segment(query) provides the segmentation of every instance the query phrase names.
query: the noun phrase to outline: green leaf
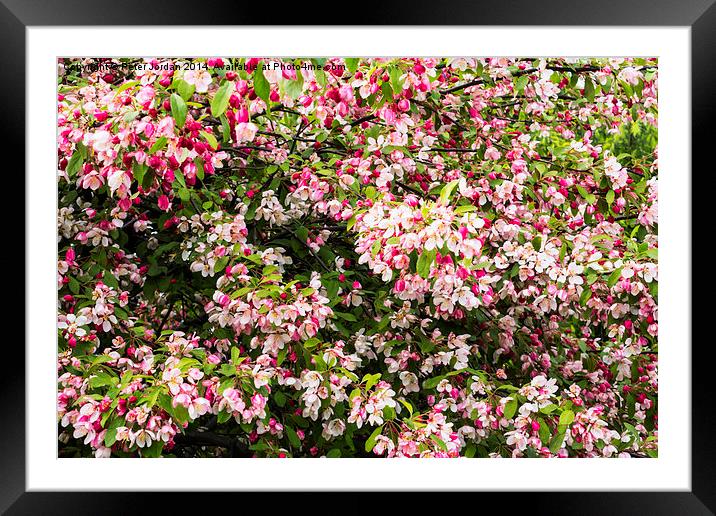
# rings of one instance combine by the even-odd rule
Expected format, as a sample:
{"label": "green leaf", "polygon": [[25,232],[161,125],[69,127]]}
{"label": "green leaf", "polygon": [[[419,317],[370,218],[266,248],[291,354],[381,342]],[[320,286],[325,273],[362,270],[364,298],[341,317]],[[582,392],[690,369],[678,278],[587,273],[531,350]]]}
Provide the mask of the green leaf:
{"label": "green leaf", "polygon": [[356,322],[357,318],[351,313],[334,312],[334,316],[335,315],[345,320],[352,322]]}
{"label": "green leaf", "polygon": [[298,436],[295,430],[289,426],[285,426],[285,428],[289,441],[293,447],[297,449],[301,447],[301,441]]}
{"label": "green leaf", "polygon": [[437,376],[426,380],[423,384],[423,388],[426,389],[431,389],[436,387],[444,377],[445,376]]}
{"label": "green leaf", "polygon": [[206,131],[200,131],[200,133],[204,138],[210,146],[214,150],[218,148],[218,142],[215,136],[212,134]]}
{"label": "green leaf", "polygon": [[421,352],[425,353],[429,353],[437,346],[433,342],[427,339],[419,339],[417,342]]}
{"label": "green leaf", "polygon": [[116,290],[119,290],[119,284],[117,280],[109,271],[105,271],[102,280],[106,285]]}
{"label": "green leaf", "polygon": [[392,89],[397,95],[403,91],[403,86],[400,80],[401,70],[396,66],[391,68],[390,73],[390,80]]}
{"label": "green leaf", "polygon": [[119,307],[115,307],[115,313],[118,318],[118,319],[126,321],[129,319],[129,314],[124,309]]}
{"label": "green leaf", "polygon": [[401,398],[399,398],[398,401],[406,407],[409,412],[409,413],[412,418],[413,412],[414,410],[412,406],[408,401]]}
{"label": "green leaf", "polygon": [[220,117],[227,109],[233,88],[234,83],[226,80],[217,91],[210,104],[212,115],[215,117]]}
{"label": "green leaf", "polygon": [[193,94],[195,90],[195,86],[189,83],[182,79],[178,79],[176,82],[176,91],[186,102],[190,99]]}
{"label": "green leaf", "polygon": [[116,377],[104,372],[100,372],[89,380],[90,387],[94,388],[112,385],[116,382]]}
{"label": "green leaf", "polygon": [[194,162],[196,166],[196,175],[199,180],[202,181],[204,180],[205,174],[203,162],[203,159],[199,157],[194,158]]}
{"label": "green leaf", "polygon": [[560,263],[563,262],[563,261],[566,256],[567,250],[567,243],[565,242],[562,243],[560,250],[559,261]]}
{"label": "green leaf", "polygon": [[510,401],[505,404],[504,411],[504,417],[508,419],[512,419],[516,412],[518,403],[516,398],[512,398]]}
{"label": "green leaf", "polygon": [[383,415],[386,421],[394,420],[396,416],[396,414],[395,410],[391,407],[390,406],[386,406],[383,410]]}
{"label": "green leaf", "polygon": [[250,204],[248,209],[245,215],[245,220],[253,220],[255,216],[256,211],[258,207],[258,202],[254,202]]}
{"label": "green leaf", "polygon": [[134,81],[128,81],[119,86],[115,92],[115,96],[124,91],[139,84],[140,84],[140,82],[136,80],[132,80]]}
{"label": "green leaf", "polygon": [[428,278],[430,271],[431,266],[435,258],[436,254],[435,248],[431,250],[423,250],[423,251],[418,258],[416,266],[416,270],[419,275],[423,278]]}
{"label": "green leaf", "polygon": [[315,348],[319,345],[321,341],[318,339],[314,337],[304,342],[304,347],[309,350]]}
{"label": "green leaf", "polygon": [[523,75],[519,77],[518,77],[516,81],[515,82],[515,89],[518,94],[522,92],[529,81],[529,76],[527,75]]}
{"label": "green leaf", "polygon": [[332,448],[334,449],[329,450],[326,455],[327,458],[340,458],[341,456],[341,450],[337,448]]}
{"label": "green leaf", "polygon": [[580,296],[580,304],[584,306],[589,300],[592,296],[592,292],[591,288],[587,287],[585,287],[582,292]]}
{"label": "green leaf", "polygon": [[360,59],[358,58],[344,58],[344,62],[345,62],[347,68],[351,74],[354,74],[357,69]]}
{"label": "green leaf", "polygon": [[156,388],[147,395],[143,397],[141,401],[143,405],[145,405],[150,408],[153,408],[157,403],[158,398],[162,392],[163,387]]}
{"label": "green leaf", "polygon": [[174,92],[170,98],[171,109],[172,115],[175,120],[177,126],[181,128],[185,125],[188,109],[186,103],[182,97]]}
{"label": "green leaf", "polygon": [[383,102],[393,101],[393,90],[388,82],[384,82],[381,87],[382,94],[382,98],[380,104],[385,103]]}
{"label": "green leaf", "polygon": [[302,94],[303,90],[303,76],[299,73],[297,76],[297,80],[285,81],[285,91],[287,95],[293,99],[297,98]]}
{"label": "green leaf", "polygon": [[457,214],[463,214],[467,212],[470,212],[478,210],[477,206],[469,204],[470,205],[461,205],[456,208],[455,207],[454,213]]}
{"label": "green leaf", "polygon": [[559,426],[556,434],[555,434],[550,442],[549,447],[551,453],[557,453],[561,447],[562,443],[563,443],[566,432],[566,426]]}
{"label": "green leaf", "polygon": [[235,385],[235,378],[230,376],[227,377],[223,379],[222,379],[217,390],[217,393],[221,395],[225,390],[229,388],[233,388]]}
{"label": "green leaf", "polygon": [[542,237],[540,236],[536,236],[531,242],[534,250],[535,249],[537,251],[541,250],[542,241]]}
{"label": "green leaf", "polygon": [[371,452],[376,444],[377,438],[382,432],[383,425],[379,425],[381,426],[376,427],[369,437],[366,441],[365,446],[365,452]]}
{"label": "green leaf", "polygon": [[141,449],[141,453],[142,457],[158,458],[161,454],[163,447],[164,441],[158,440],[153,442],[151,446]]}
{"label": "green leaf", "polygon": [[108,362],[115,360],[114,358],[108,355],[100,355],[98,356],[92,360],[92,366],[93,366]]}
{"label": "green leaf", "polygon": [[104,439],[104,443],[106,447],[111,447],[116,441],[117,432],[117,428],[109,428],[105,434]]}
{"label": "green leaf", "polygon": [[317,69],[313,71],[316,79],[316,82],[322,87],[324,87],[326,83],[326,77],[325,72],[321,69]]}
{"label": "green leaf", "polygon": [[143,181],[146,172],[148,168],[146,164],[141,164],[134,162],[132,169],[132,174],[137,183],[141,185]]}
{"label": "green leaf", "polygon": [[615,193],[613,190],[609,190],[606,195],[606,200],[609,206],[610,205],[613,203],[615,197]]}
{"label": "green leaf", "polygon": [[162,149],[163,149],[167,142],[167,138],[165,136],[161,136],[163,137],[158,138],[155,142],[150,148],[149,150],[149,154],[153,154]]}
{"label": "green leaf", "polygon": [[590,103],[594,101],[595,93],[595,87],[590,77],[586,76],[584,78],[584,94],[587,99]]}
{"label": "green leaf", "polygon": [[549,428],[542,418],[537,419],[537,423],[539,423],[539,437],[543,445],[547,444],[549,441]]}
{"label": "green leaf", "polygon": [[550,404],[545,406],[540,409],[540,412],[544,414],[549,414],[551,413],[559,407],[555,404]]}
{"label": "green leaf", "polygon": [[457,185],[460,180],[453,180],[446,184],[442,189],[440,195],[440,199],[443,204],[447,204],[449,198],[452,192]]}
{"label": "green leaf", "polygon": [[69,278],[69,283],[68,285],[71,292],[76,295],[79,293],[80,289],[80,285],[76,278],[72,277]]}
{"label": "green leaf", "polygon": [[269,102],[270,89],[270,85],[268,81],[265,77],[263,73],[262,66],[259,65],[254,71],[253,75],[254,89],[257,95],[268,104]]}
{"label": "green leaf", "polygon": [[559,425],[565,425],[565,426],[570,424],[574,421],[575,415],[573,411],[569,410],[566,410],[561,413],[559,420]]}
{"label": "green leaf", "polygon": [[221,115],[220,119],[222,126],[222,138],[224,142],[226,142],[230,141],[231,137],[231,133],[230,126],[228,122],[228,120],[225,115]]}
{"label": "green leaf", "polygon": [[74,152],[69,161],[67,165],[65,170],[69,178],[72,179],[77,174],[81,167],[83,162],[82,154],[79,149]]}
{"label": "green leaf", "polygon": [[596,199],[594,195],[589,193],[585,188],[580,185],[577,185],[577,189],[581,196],[590,204],[594,204],[596,201]]}
{"label": "green leaf", "polygon": [[274,400],[279,407],[284,407],[285,404],[287,400],[288,399],[286,395],[280,391],[275,391],[274,398]]}
{"label": "green leaf", "polygon": [[381,377],[381,373],[376,373],[374,374],[369,374],[365,375],[363,379],[366,383],[365,387],[366,391],[372,388],[378,381]]}
{"label": "green leaf", "polygon": [[607,282],[607,286],[610,288],[614,286],[618,282],[621,277],[622,268],[619,268],[615,270],[609,275]]}
{"label": "green leaf", "polygon": [[443,440],[438,437],[434,434],[430,434],[430,438],[444,451],[447,451],[447,446]]}
{"label": "green leaf", "polygon": [[139,112],[134,110],[128,112],[124,115],[123,120],[126,123],[131,123],[138,116]]}

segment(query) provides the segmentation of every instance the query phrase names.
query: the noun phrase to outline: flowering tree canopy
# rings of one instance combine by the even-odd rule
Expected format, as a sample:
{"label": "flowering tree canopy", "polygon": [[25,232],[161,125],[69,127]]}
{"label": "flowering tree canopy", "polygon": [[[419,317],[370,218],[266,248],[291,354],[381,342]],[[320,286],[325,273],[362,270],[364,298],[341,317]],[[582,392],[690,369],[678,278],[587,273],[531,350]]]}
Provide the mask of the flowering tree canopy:
{"label": "flowering tree canopy", "polygon": [[58,416],[60,456],[447,457],[654,457],[657,453],[657,63],[656,59],[476,58],[194,59],[59,59],[58,89]]}

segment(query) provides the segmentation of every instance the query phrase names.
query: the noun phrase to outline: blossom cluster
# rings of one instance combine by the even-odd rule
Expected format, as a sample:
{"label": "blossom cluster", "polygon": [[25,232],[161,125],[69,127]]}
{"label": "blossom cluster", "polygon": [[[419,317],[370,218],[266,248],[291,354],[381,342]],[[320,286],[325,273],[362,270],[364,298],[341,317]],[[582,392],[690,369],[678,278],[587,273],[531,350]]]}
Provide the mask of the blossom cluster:
{"label": "blossom cluster", "polygon": [[658,452],[658,62],[652,58],[221,58],[58,59],[57,132],[58,432],[62,457],[656,457]]}

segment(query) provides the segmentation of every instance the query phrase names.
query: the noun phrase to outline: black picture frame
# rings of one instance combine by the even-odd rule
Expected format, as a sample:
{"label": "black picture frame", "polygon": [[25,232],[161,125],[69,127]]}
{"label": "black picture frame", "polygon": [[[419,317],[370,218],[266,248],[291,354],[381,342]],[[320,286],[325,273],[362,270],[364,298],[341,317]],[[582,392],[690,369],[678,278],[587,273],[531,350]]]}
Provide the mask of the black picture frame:
{"label": "black picture frame", "polygon": [[[461,0],[448,3],[420,0],[410,3],[382,2],[379,8],[353,6],[350,19],[341,17],[335,5],[327,6],[312,1],[310,18],[302,20],[312,25],[348,20],[373,25],[399,23],[410,25],[439,24],[476,25],[683,26],[691,27],[692,169],[710,173],[713,168],[711,151],[716,109],[712,86],[716,81],[716,5],[713,0],[604,0],[598,4],[563,0],[536,2],[532,0],[506,0],[495,2]],[[0,91],[4,104],[1,142],[20,160],[14,171],[25,170],[25,107],[28,100],[25,93],[26,51],[25,31],[28,26],[159,25],[240,25],[259,21],[274,24],[300,21],[291,14],[280,15],[268,13],[262,3],[216,2],[203,6],[183,0],[140,1],[74,0],[55,2],[48,0],[0,0],[0,71],[7,80],[0,80]],[[644,492],[480,493],[480,507],[490,497],[502,507],[508,498],[510,508],[525,508],[533,512],[553,514],[713,514],[716,510],[716,447],[713,436],[714,422],[712,368],[708,353],[709,339],[691,339],[691,327],[683,329],[684,341],[676,344],[692,350],[692,417],[691,492]],[[185,493],[172,493],[171,497],[147,493],[26,492],[25,483],[25,350],[15,338],[14,343],[6,342],[6,350],[13,367],[5,367],[0,377],[3,420],[0,426],[0,510],[10,514],[115,514],[132,513],[179,502],[185,513],[194,505],[206,510],[206,499]],[[15,228],[19,235],[14,242],[25,242],[24,225]],[[294,493],[291,503],[299,503],[304,494]],[[16,187],[27,194],[23,179]],[[699,306],[699,312],[712,309],[708,304]],[[211,501],[237,495],[227,493]],[[24,176],[15,171],[16,180]],[[25,314],[26,325],[32,323]]]}

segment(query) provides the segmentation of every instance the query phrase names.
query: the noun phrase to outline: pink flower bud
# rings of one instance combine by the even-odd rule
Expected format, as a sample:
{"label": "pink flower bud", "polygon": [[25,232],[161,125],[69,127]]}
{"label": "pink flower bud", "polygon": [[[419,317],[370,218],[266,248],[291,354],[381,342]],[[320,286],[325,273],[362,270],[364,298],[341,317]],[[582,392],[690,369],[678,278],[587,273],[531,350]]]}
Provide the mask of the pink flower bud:
{"label": "pink flower bud", "polygon": [[240,80],[236,82],[236,90],[242,97],[247,95],[249,89],[247,81],[243,80]]}
{"label": "pink flower bud", "polygon": [[166,195],[161,195],[158,200],[158,205],[161,210],[165,211],[169,211],[171,204],[170,200],[169,199]]}
{"label": "pink flower bud", "polygon": [[237,119],[237,123],[247,123],[249,120],[249,116],[248,111],[246,107],[243,107],[238,110]]}

